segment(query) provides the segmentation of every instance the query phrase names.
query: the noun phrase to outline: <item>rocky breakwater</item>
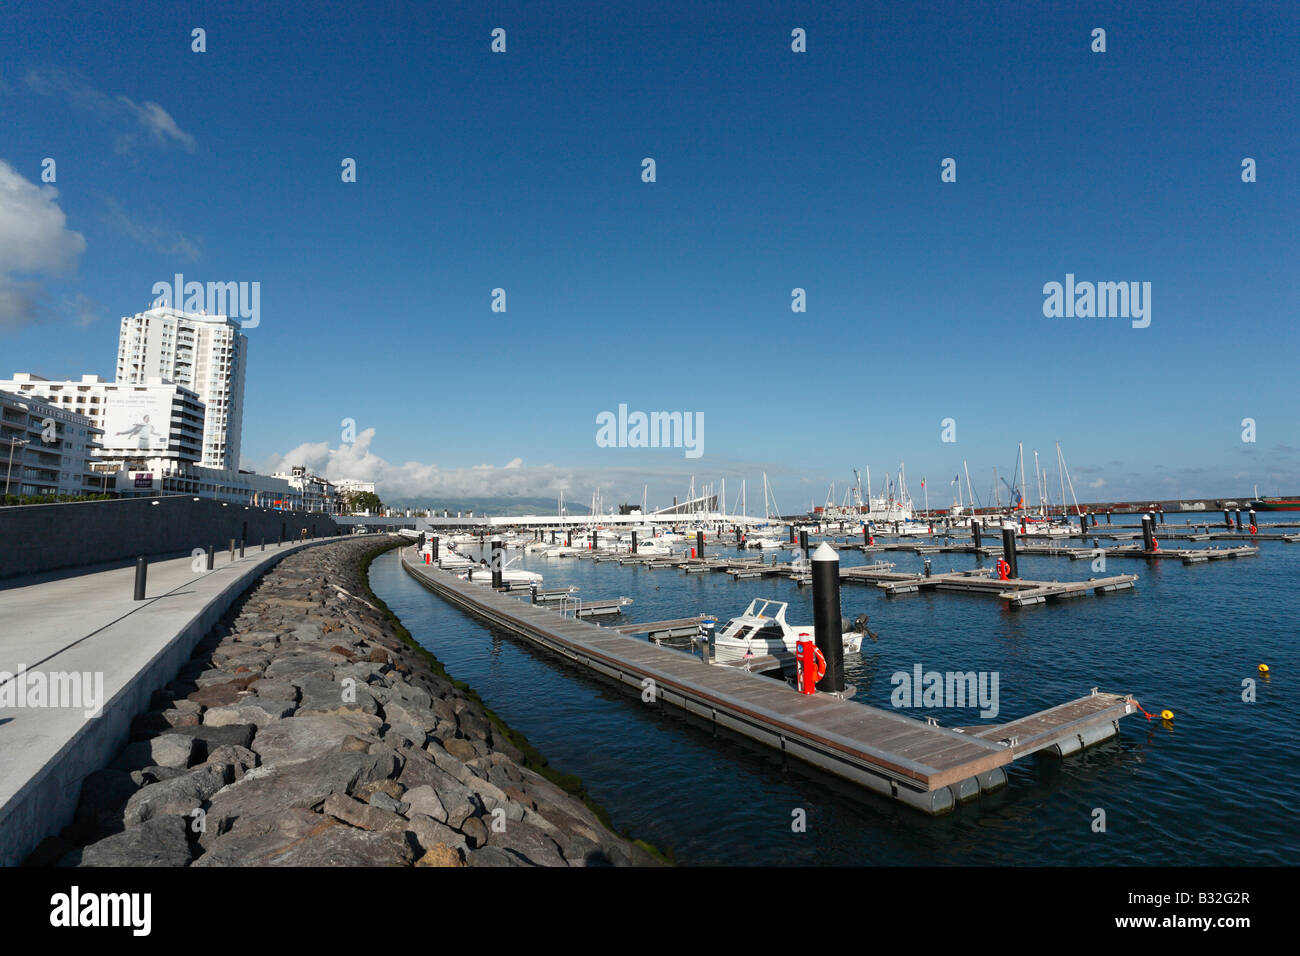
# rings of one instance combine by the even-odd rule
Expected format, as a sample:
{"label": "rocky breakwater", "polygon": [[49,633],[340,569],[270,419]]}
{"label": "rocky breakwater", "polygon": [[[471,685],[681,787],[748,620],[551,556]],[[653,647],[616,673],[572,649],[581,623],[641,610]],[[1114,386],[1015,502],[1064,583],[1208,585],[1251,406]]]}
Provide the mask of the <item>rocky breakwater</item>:
{"label": "rocky breakwater", "polygon": [[154,696],[153,709],[134,720],[132,739],[109,766],[84,781],[76,821],[33,853],[31,863],[91,866],[135,865],[256,866],[265,865],[570,866],[652,864],[658,861],[641,846],[612,833],[583,801],[546,777],[555,775],[462,685],[455,684],[428,654],[413,646],[391,613],[367,597],[363,566],[377,547],[373,540],[326,544],[288,557],[266,575],[208,636],[176,680]]}

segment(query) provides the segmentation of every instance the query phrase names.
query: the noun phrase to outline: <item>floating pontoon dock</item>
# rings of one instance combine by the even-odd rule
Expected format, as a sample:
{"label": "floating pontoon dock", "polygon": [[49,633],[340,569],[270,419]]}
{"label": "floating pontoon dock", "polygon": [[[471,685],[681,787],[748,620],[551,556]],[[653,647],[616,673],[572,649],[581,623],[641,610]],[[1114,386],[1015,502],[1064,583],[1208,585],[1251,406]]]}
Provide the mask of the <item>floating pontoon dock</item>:
{"label": "floating pontoon dock", "polygon": [[[414,561],[412,548],[401,551],[404,570],[432,592],[466,612],[642,692],[653,681],[656,699],[808,764],[932,815],[1006,784],[1006,766],[1016,759],[1038,751],[1066,754],[1117,735],[1119,720],[1138,708],[1131,696],[1096,693],[1007,724],[957,730],[828,694],[802,695],[782,682],[731,666],[721,666],[629,636],[616,628],[603,628],[456,578],[453,574]],[[685,626],[687,619],[653,623],[648,627]]]}

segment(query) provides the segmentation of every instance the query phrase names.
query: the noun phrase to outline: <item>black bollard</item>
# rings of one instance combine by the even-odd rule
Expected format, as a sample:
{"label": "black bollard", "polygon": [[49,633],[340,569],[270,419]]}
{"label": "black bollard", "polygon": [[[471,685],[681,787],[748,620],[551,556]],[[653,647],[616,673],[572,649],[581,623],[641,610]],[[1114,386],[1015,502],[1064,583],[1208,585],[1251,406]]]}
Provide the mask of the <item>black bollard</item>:
{"label": "black bollard", "polygon": [[636,555],[638,548],[638,534],[636,530],[632,530],[631,535],[631,553]]}
{"label": "black bollard", "polygon": [[843,643],[840,592],[840,560],[834,550],[823,542],[812,557],[812,573],[815,641],[825,660],[826,672],[817,689],[826,692],[842,692],[845,687],[843,672]]}
{"label": "black bollard", "polygon": [[1002,531],[1003,549],[1003,558],[1009,566],[1009,578],[1018,579],[1018,564],[1016,552],[1016,529],[1012,527],[1003,527]]}
{"label": "black bollard", "polygon": [[439,558],[439,545],[440,541],[439,536],[435,534],[432,536],[431,549],[431,561],[435,564]]}
{"label": "black bollard", "polygon": [[1108,510],[1106,514],[1107,520],[1107,524],[1108,526],[1112,524],[1111,517],[1111,512]]}
{"label": "black bollard", "polygon": [[1248,513],[1248,518],[1249,522],[1248,527],[1252,529],[1257,529],[1256,513],[1254,509],[1250,509]]}
{"label": "black bollard", "polygon": [[1082,535],[1086,536],[1088,526],[1087,515],[1080,515],[1080,521],[1081,531]]}
{"label": "black bollard", "polygon": [[870,535],[869,530],[869,526],[866,524],[864,524],[862,529],[863,533],[863,545],[866,546],[869,544]]}
{"label": "black bollard", "polygon": [[426,536],[424,532],[421,532],[418,538],[417,543],[417,550],[423,551],[426,543]]}
{"label": "black bollard", "polygon": [[229,545],[230,560],[233,561],[235,556],[236,542],[236,538],[231,538]]}
{"label": "black bollard", "polygon": [[977,553],[980,550],[982,541],[981,534],[981,524],[978,520],[972,519],[971,524],[971,528],[973,537],[974,547]]}
{"label": "black bollard", "polygon": [[214,545],[208,545],[206,553],[206,570],[213,570],[214,566]]}
{"label": "black bollard", "polygon": [[504,553],[501,539],[494,536],[491,540],[491,560],[492,588],[497,589],[502,588],[503,578],[503,563]]}
{"label": "black bollard", "polygon": [[530,585],[531,599],[532,604],[536,605],[538,600],[538,587],[536,582],[532,582]]}
{"label": "black bollard", "polygon": [[801,529],[799,533],[799,546],[806,560],[809,556],[808,534],[806,530]]}
{"label": "black bollard", "polygon": [[239,544],[239,554],[240,558],[245,557],[245,539],[241,538]]}
{"label": "black bollard", "polygon": [[136,569],[134,587],[134,600],[139,601],[145,600],[148,561],[146,557],[138,556],[136,564]]}
{"label": "black bollard", "polygon": [[261,551],[265,552],[266,548],[266,539],[264,534],[261,539]]}
{"label": "black bollard", "polygon": [[1243,528],[1242,511],[1239,507],[1236,511],[1236,529],[1240,532]]}
{"label": "black bollard", "polygon": [[796,539],[795,536],[795,528],[792,523],[789,527],[789,543],[794,544]]}
{"label": "black bollard", "polygon": [[1165,523],[1165,514],[1163,508],[1160,508],[1158,512],[1159,524],[1164,525]]}
{"label": "black bollard", "polygon": [[1149,553],[1154,551],[1154,535],[1153,531],[1155,522],[1153,515],[1145,514],[1141,519],[1144,550]]}
{"label": "black bollard", "polygon": [[243,520],[242,524],[241,535],[241,540],[246,540],[247,536],[247,528],[248,522]]}
{"label": "black bollard", "polygon": [[1229,511],[1225,508],[1223,512],[1225,521],[1225,526],[1230,530],[1232,526],[1232,520]]}
{"label": "black bollard", "polygon": [[924,562],[924,576],[928,578],[932,576],[931,559],[925,557]]}
{"label": "black bollard", "polygon": [[696,538],[696,545],[697,557],[702,560],[705,558],[705,537],[703,531],[697,531]]}

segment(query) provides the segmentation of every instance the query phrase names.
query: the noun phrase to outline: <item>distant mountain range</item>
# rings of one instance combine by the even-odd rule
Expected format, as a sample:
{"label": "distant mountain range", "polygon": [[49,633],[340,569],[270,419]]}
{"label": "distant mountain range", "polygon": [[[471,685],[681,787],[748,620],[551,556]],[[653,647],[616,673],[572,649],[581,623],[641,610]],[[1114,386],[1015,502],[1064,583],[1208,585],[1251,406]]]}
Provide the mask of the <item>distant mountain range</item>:
{"label": "distant mountain range", "polygon": [[[471,511],[476,515],[503,516],[538,514],[555,514],[558,502],[553,498],[503,496],[476,498],[435,500],[424,498],[383,499],[387,507],[400,508],[446,510],[454,517],[459,511],[463,515]],[[566,503],[566,511],[572,515],[587,515],[590,511],[590,506]]]}

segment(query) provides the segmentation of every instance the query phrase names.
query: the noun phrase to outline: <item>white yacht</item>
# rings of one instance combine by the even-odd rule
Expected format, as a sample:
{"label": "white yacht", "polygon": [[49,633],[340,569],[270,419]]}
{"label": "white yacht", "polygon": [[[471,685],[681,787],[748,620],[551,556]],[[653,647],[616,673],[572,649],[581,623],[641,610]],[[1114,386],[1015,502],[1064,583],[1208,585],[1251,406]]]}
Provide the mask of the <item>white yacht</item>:
{"label": "white yacht", "polygon": [[[503,584],[541,584],[544,578],[541,574],[511,567],[518,557],[504,564],[501,574]],[[485,561],[472,567],[472,576],[470,572],[471,568],[466,568],[464,572],[456,575],[462,579],[469,579],[476,583],[491,584],[492,574],[490,567]]]}
{"label": "white yacht", "polygon": [[[710,642],[715,660],[722,662],[733,661],[783,652],[795,653],[797,641],[815,639],[814,626],[795,627],[786,623],[787,602],[754,599],[740,616],[733,618],[715,632]],[[865,632],[865,619],[861,617],[855,622],[843,621],[843,643],[845,652],[859,652]]]}

